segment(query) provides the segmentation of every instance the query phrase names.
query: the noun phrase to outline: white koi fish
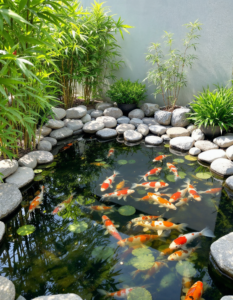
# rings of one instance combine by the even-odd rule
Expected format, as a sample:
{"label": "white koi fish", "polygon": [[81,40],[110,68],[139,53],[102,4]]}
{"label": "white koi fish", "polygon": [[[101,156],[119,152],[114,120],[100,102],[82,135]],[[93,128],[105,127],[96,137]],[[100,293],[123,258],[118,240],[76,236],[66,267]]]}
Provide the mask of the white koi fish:
{"label": "white koi fish", "polygon": [[159,190],[157,189],[163,188],[168,186],[170,184],[168,184],[164,182],[145,182],[140,184],[134,183],[131,188],[133,189],[137,187],[145,187],[146,190],[150,188],[154,188],[156,192],[157,191]]}
{"label": "white koi fish", "polygon": [[106,230],[105,234],[110,234],[118,240],[122,240],[122,239],[119,233],[116,228],[116,227],[120,227],[118,225],[114,225],[112,221],[105,215],[103,215],[102,218],[103,224],[104,222],[104,228],[105,226]]}
{"label": "white koi fish", "polygon": [[174,261],[187,260],[189,256],[199,248],[201,248],[199,243],[197,246],[189,249],[182,249],[175,252],[171,254],[168,258],[169,261]]}
{"label": "white koi fish", "polygon": [[135,191],[128,188],[126,188],[118,191],[116,191],[108,194],[104,194],[101,199],[109,198],[113,198],[117,197],[119,201],[122,198],[126,201],[127,196],[135,192]]}
{"label": "white koi fish", "polygon": [[116,176],[120,174],[118,173],[120,172],[114,171],[114,174],[106,179],[102,184],[101,186],[101,190],[102,192],[106,190],[110,187],[112,188],[113,187],[112,184],[113,183]]}

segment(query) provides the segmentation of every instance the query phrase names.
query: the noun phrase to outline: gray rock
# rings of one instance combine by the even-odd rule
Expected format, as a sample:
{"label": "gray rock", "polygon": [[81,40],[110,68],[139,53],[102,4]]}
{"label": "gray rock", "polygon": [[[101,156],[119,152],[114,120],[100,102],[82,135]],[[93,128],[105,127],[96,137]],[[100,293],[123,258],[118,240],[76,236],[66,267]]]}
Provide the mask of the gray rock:
{"label": "gray rock", "polygon": [[82,123],[84,124],[90,121],[91,121],[91,117],[90,114],[86,114],[85,116],[81,118]]}
{"label": "gray rock", "polygon": [[74,131],[78,130],[83,128],[83,124],[81,120],[74,120],[76,119],[69,120],[67,119],[65,126]]}
{"label": "gray rock", "polygon": [[133,124],[137,129],[138,125],[143,124],[143,121],[140,119],[136,118],[132,118],[130,121],[130,124]]}
{"label": "gray rock", "polygon": [[147,118],[149,117],[145,118],[142,119],[143,123],[149,126],[152,125],[159,125],[159,123],[154,120],[156,119],[152,118]]}
{"label": "gray rock", "polygon": [[204,161],[208,163],[212,163],[215,160],[221,158],[226,158],[226,154],[225,151],[224,151],[220,149],[214,149],[210,150],[203,152],[198,155],[198,159],[202,161]]}
{"label": "gray rock", "polygon": [[154,115],[155,121],[161,125],[169,125],[171,121],[172,113],[167,111],[159,110],[157,111],[156,111]]}
{"label": "gray rock", "polygon": [[21,188],[25,186],[31,182],[33,181],[35,175],[32,168],[24,167],[19,167],[15,173],[8,177],[7,178],[5,181],[10,184],[16,184],[18,188]]}
{"label": "gray rock", "polygon": [[46,296],[41,296],[31,299],[34,300],[82,300],[82,298],[75,294],[70,294],[71,293],[67,294],[61,294]]}
{"label": "gray rock", "polygon": [[105,128],[104,129],[97,131],[96,134],[99,138],[104,139],[108,139],[113,138],[117,136],[117,131],[115,129]]}
{"label": "gray rock", "polygon": [[204,134],[201,130],[202,129],[197,128],[199,129],[195,129],[192,131],[192,135],[191,135],[194,140],[196,141],[200,140],[204,140],[205,139],[205,135]]}
{"label": "gray rock", "polygon": [[47,141],[51,143],[52,146],[55,146],[57,144],[57,140],[54,138],[49,137],[45,137],[44,139],[43,137],[43,141]]}
{"label": "gray rock", "polygon": [[233,162],[227,159],[223,158],[220,158],[215,160],[211,163],[210,170],[216,173],[221,176],[228,176],[233,175]]}
{"label": "gray rock", "polygon": [[83,105],[79,105],[78,107],[83,108],[87,110],[87,106]]}
{"label": "gray rock", "polygon": [[141,107],[141,109],[147,117],[154,116],[155,111],[159,110],[159,106],[158,104],[148,103],[144,103]]}
{"label": "gray rock", "polygon": [[149,132],[149,127],[145,124],[139,124],[137,128],[137,131],[141,133],[143,136],[147,136]]}
{"label": "gray rock", "polygon": [[123,112],[118,108],[114,107],[111,107],[104,110],[104,115],[106,116],[110,116],[115,118],[116,119],[117,119],[123,116]]}
{"label": "gray rock", "polygon": [[61,108],[57,108],[53,107],[52,110],[54,113],[54,117],[56,120],[60,120],[64,118],[66,115],[66,110],[65,110]]}
{"label": "gray rock", "polygon": [[134,130],[135,128],[136,127],[132,124],[121,124],[117,126],[116,131],[119,133],[117,134],[122,134],[126,131],[130,130]]}
{"label": "gray rock", "polygon": [[78,135],[84,132],[82,131],[84,130],[80,129],[78,130],[73,131],[73,135]]}
{"label": "gray rock", "polygon": [[44,164],[52,162],[54,158],[52,154],[50,152],[46,151],[43,151],[39,150],[41,151],[36,151],[30,152],[30,153],[25,155],[21,158],[18,160],[20,166],[24,166],[27,167],[32,168],[34,169],[37,165],[38,164]]}
{"label": "gray rock", "polygon": [[221,300],[233,300],[233,296],[225,296],[220,299]]}
{"label": "gray rock", "polygon": [[166,134],[162,135],[161,138],[165,141],[170,141],[170,137]]}
{"label": "gray rock", "polygon": [[199,140],[201,141],[196,141],[195,143],[195,147],[199,148],[202,151],[206,151],[214,149],[218,149],[219,147],[215,144],[209,141],[205,140]]}
{"label": "gray rock", "polygon": [[119,118],[118,117],[117,122],[119,124],[128,124],[130,121],[131,120],[127,117],[123,116]]}
{"label": "gray rock", "polygon": [[192,148],[194,143],[194,139],[191,137],[177,137],[170,140],[170,146],[176,149],[183,151],[188,151]]}
{"label": "gray rock", "polygon": [[233,176],[231,176],[227,178],[225,182],[226,185],[229,189],[233,190]]}
{"label": "gray rock", "polygon": [[40,141],[37,147],[38,150],[51,151],[52,147],[52,144],[50,142],[43,139],[44,140]]}
{"label": "gray rock", "polygon": [[196,126],[192,124],[188,126],[187,129],[191,134],[196,128],[197,130],[197,126]]}
{"label": "gray rock", "polygon": [[190,121],[188,120],[187,119],[186,114],[190,112],[190,109],[186,108],[181,108],[179,109],[175,109],[172,114],[171,122],[172,126],[177,127],[185,127],[189,125]]}
{"label": "gray rock", "polygon": [[[38,136],[40,135],[36,135],[35,137],[35,141],[37,145],[40,141],[44,139],[44,136],[42,135]],[[24,141],[23,142],[24,144]]]}
{"label": "gray rock", "polygon": [[96,121],[92,121],[87,123],[86,123],[83,128],[83,131],[86,133],[95,133],[100,130],[104,128],[104,124],[105,123]]}
{"label": "gray rock", "polygon": [[86,115],[87,113],[87,112],[86,108],[78,106],[79,107],[74,107],[67,110],[66,113],[66,118],[69,119],[80,119]]}
{"label": "gray rock", "polygon": [[143,119],[145,115],[143,111],[140,109],[136,109],[132,110],[130,113],[129,111],[128,117],[131,119],[135,118],[139,119]]}
{"label": "gray rock", "polygon": [[162,135],[166,133],[167,129],[166,127],[158,125],[151,125],[150,127],[149,125],[149,130],[154,134],[158,135]]}
{"label": "gray rock", "polygon": [[182,136],[190,136],[190,132],[186,129],[182,127],[173,127],[168,129],[167,128],[166,134],[167,132],[167,135],[171,138]]}
{"label": "gray rock", "polygon": [[129,142],[135,142],[139,141],[143,138],[142,134],[136,131],[132,130],[128,130],[124,132],[124,139]]}
{"label": "gray rock", "polygon": [[227,158],[230,158],[228,159],[233,160],[233,146],[229,146],[231,147],[227,148],[226,153]]}
{"label": "gray rock", "polygon": [[47,123],[46,122],[46,126],[52,129],[57,129],[61,128],[65,126],[64,122],[59,120],[49,119]]}
{"label": "gray rock", "polygon": [[232,146],[233,144],[233,137],[232,135],[229,135],[225,136],[220,136],[214,139],[213,142],[218,145],[218,146],[222,148],[226,148]]}
{"label": "gray rock", "polygon": [[164,140],[160,137],[156,136],[147,136],[145,139],[145,143],[147,144],[154,145],[158,145],[162,143],[163,141]]}
{"label": "gray rock", "polygon": [[100,122],[104,123],[105,127],[108,128],[112,128],[116,127],[117,123],[116,119],[112,117],[108,116],[101,116],[103,117],[99,117],[95,120],[98,122]]}
{"label": "gray rock", "polygon": [[64,127],[63,128],[57,129],[53,131],[50,133],[50,137],[57,139],[55,140],[60,140],[68,137],[73,135],[73,130],[69,129],[71,128]]}
{"label": "gray rock", "polygon": [[39,138],[39,135],[45,137],[47,136],[51,133],[52,129],[46,126],[42,126],[42,127],[36,130],[36,134]]}
{"label": "gray rock", "polygon": [[1,183],[0,184],[0,220],[7,216],[12,212],[18,207],[22,200],[22,195],[20,191],[16,185],[15,184]]}
{"label": "gray rock", "polygon": [[1,242],[5,233],[5,224],[4,223],[0,221],[0,242]]}
{"label": "gray rock", "polygon": [[13,283],[11,281],[4,277],[0,276],[0,300],[15,300],[15,287]]}
{"label": "gray rock", "polygon": [[89,109],[88,111],[87,109],[87,114],[91,115],[91,111],[92,112],[96,109]]}
{"label": "gray rock", "polygon": [[108,108],[113,107],[113,104],[111,103],[104,102],[102,103],[97,103],[95,107],[97,111],[98,110],[102,110],[103,111]]}
{"label": "gray rock", "polygon": [[19,296],[16,300],[26,300],[23,296]]}
{"label": "gray rock", "polygon": [[201,153],[201,150],[198,148],[194,147],[189,150],[189,154],[195,156]]}
{"label": "gray rock", "polygon": [[103,115],[103,111],[101,110],[95,110],[91,113],[91,117],[96,118],[97,118]]}
{"label": "gray rock", "polygon": [[9,176],[15,172],[18,168],[18,162],[15,160],[6,159],[1,161],[0,162],[0,173],[4,174],[3,175],[2,179],[3,179]]}

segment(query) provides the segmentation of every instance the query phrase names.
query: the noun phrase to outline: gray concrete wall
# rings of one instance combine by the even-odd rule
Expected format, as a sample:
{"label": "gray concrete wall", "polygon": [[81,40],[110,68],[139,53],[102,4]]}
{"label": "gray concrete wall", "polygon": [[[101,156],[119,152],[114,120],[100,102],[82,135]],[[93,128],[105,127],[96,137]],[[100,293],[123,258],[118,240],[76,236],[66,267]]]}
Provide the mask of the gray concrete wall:
{"label": "gray concrete wall", "polygon": [[[174,33],[175,43],[175,48],[183,49],[182,40],[187,29],[181,25],[186,23],[193,22],[198,19],[203,25],[198,47],[195,54],[198,55],[198,59],[194,64],[192,69],[187,71],[187,78],[188,82],[187,87],[184,87],[180,94],[179,100],[179,104],[186,104],[192,100],[194,95],[208,85],[212,88],[214,88],[213,84],[221,84],[225,85],[232,77],[233,32],[233,0],[132,0],[106,0],[105,5],[110,7],[113,14],[116,14],[116,18],[121,16],[125,23],[136,27],[130,30],[130,35],[126,34],[123,41],[119,38],[122,56],[126,64],[116,75],[125,79],[138,80],[143,80],[151,66],[145,60],[145,54],[151,42],[159,43],[162,42],[162,37],[165,31]],[[160,95],[155,99],[151,94],[155,91],[152,86],[148,86],[148,95],[147,102],[155,102],[162,105],[162,99]],[[92,2],[91,0],[82,0],[83,7],[89,7]]]}

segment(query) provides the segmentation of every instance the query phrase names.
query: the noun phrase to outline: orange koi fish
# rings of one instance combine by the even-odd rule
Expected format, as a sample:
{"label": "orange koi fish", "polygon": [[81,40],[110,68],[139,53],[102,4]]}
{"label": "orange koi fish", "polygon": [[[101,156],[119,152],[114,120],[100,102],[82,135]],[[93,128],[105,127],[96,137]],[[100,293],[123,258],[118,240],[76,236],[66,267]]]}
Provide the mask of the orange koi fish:
{"label": "orange koi fish", "polygon": [[187,185],[188,191],[190,195],[193,199],[197,201],[201,201],[201,196],[198,194],[193,185],[190,184],[190,180],[189,179],[186,181]]}
{"label": "orange koi fish", "polygon": [[101,205],[98,205],[94,206],[83,206],[87,209],[90,209],[92,213],[94,211],[99,212],[103,212],[107,211],[112,212],[114,211],[114,206],[107,206]]}
{"label": "orange koi fish", "polygon": [[169,261],[178,261],[187,259],[189,256],[199,248],[201,248],[199,244],[196,247],[188,249],[185,249],[179,250],[170,255],[168,258]]}
{"label": "orange koi fish", "polygon": [[210,189],[206,191],[203,191],[199,192],[200,194],[204,194],[202,193],[207,194],[217,194],[223,189],[221,188],[212,188],[214,189]]}
{"label": "orange koi fish", "polygon": [[62,202],[56,206],[52,213],[54,215],[64,210],[71,202],[73,198],[74,194],[70,194],[72,195],[67,199]]}
{"label": "orange koi fish", "polygon": [[162,168],[155,168],[153,169],[148,172],[143,176],[143,175],[140,176],[142,181],[143,178],[146,182],[147,177],[153,175],[157,175],[161,172]]}
{"label": "orange koi fish", "polygon": [[170,254],[174,251],[172,249],[168,248],[165,249],[160,252],[161,257],[162,256],[165,256]]}
{"label": "orange koi fish", "polygon": [[94,162],[89,164],[97,166],[102,167],[106,165],[106,163],[104,162]]}
{"label": "orange koi fish", "polygon": [[108,158],[114,154],[115,149],[114,148],[110,148],[109,152],[108,153],[107,158]]}
{"label": "orange koi fish", "polygon": [[186,205],[190,205],[188,203],[188,201],[191,199],[189,197],[181,199],[178,203],[175,204],[176,207],[182,206],[186,204]]}
{"label": "orange koi fish", "polygon": [[114,225],[112,221],[105,215],[103,215],[102,218],[103,224],[104,222],[104,226],[106,229],[105,234],[110,234],[114,237],[120,241],[122,240],[122,239],[119,233],[116,228],[116,227],[120,227],[118,225]]}
{"label": "orange koi fish", "polygon": [[169,201],[172,203],[173,203],[184,197],[188,189],[189,188],[187,188],[183,190],[179,190],[170,197]]}
{"label": "orange koi fish", "polygon": [[175,205],[172,204],[172,203],[165,199],[152,193],[148,193],[148,196],[151,196],[154,200],[159,206],[160,207],[164,207],[168,210],[170,209],[175,210],[177,209]]}
{"label": "orange koi fish", "polygon": [[125,184],[125,180],[122,181],[118,184],[116,186],[116,190],[120,190],[124,188]]}
{"label": "orange koi fish", "polygon": [[159,272],[162,267],[167,267],[169,266],[166,263],[162,262],[157,261],[159,262],[155,262],[151,268],[147,270],[137,270],[132,272],[131,274],[133,279],[140,273],[143,272],[141,273],[146,273],[145,278],[144,276],[144,280],[146,280],[150,278],[155,274]]}
{"label": "orange koi fish", "polygon": [[200,281],[199,281],[195,283],[188,291],[186,295],[186,296],[181,297],[182,300],[200,300],[202,296],[203,292],[203,283]]}
{"label": "orange koi fish", "polygon": [[70,143],[68,144],[61,149],[61,151],[64,151],[70,148],[73,144],[74,143]]}
{"label": "orange koi fish", "polygon": [[144,235],[139,235],[131,237],[121,240],[118,242],[117,243],[119,246],[124,247],[128,246],[131,247],[138,245],[140,245],[148,242],[153,241],[159,238],[159,236],[158,235],[142,234]]}
{"label": "orange koi fish", "polygon": [[173,172],[175,176],[175,180],[179,179],[180,178],[178,174],[177,168],[172,164],[171,163],[167,163],[167,166],[171,172]]}
{"label": "orange koi fish", "polygon": [[40,204],[41,204],[43,200],[44,186],[41,186],[41,193],[37,196],[34,198],[30,204],[28,213],[30,213],[35,210],[35,209],[40,208]]}
{"label": "orange koi fish", "polygon": [[[129,229],[130,229],[133,224],[136,224],[139,222],[144,221],[154,220],[160,218],[162,218],[163,215],[157,216],[151,216],[153,215],[146,216],[142,214],[139,215],[140,217],[132,219],[133,220],[129,221],[126,227]],[[137,225],[133,225],[135,226]]]}
{"label": "orange koi fish", "polygon": [[163,188],[168,186],[170,184],[168,184],[164,182],[145,182],[140,184],[134,183],[131,188],[133,189],[137,187],[145,187],[146,190],[150,188],[154,188],[156,192],[157,191],[158,191],[159,188]]}
{"label": "orange koi fish", "polygon": [[145,195],[147,196],[145,196],[141,198],[134,198],[135,201],[148,201],[150,203],[154,203],[155,202],[151,196]]}
{"label": "orange koi fish", "polygon": [[120,172],[114,171],[114,174],[106,179],[102,184],[101,187],[101,191],[105,191],[106,190],[110,187],[112,188],[112,183],[113,183],[116,176],[120,174],[118,173]]}
{"label": "orange koi fish", "polygon": [[101,289],[97,289],[98,292],[103,296],[108,297],[112,297],[118,299],[122,298],[126,298],[129,293],[130,292],[135,288],[131,287],[130,288],[126,288],[118,291],[117,292],[109,293],[106,291]]}
{"label": "orange koi fish", "polygon": [[135,192],[135,191],[128,188],[126,188],[112,193],[106,194],[103,195],[101,199],[110,198],[112,198],[117,197],[119,201],[122,198],[126,201],[127,196]]}
{"label": "orange koi fish", "polygon": [[162,162],[162,160],[163,160],[169,156],[170,155],[161,155],[153,159],[153,162],[157,162],[158,161]]}

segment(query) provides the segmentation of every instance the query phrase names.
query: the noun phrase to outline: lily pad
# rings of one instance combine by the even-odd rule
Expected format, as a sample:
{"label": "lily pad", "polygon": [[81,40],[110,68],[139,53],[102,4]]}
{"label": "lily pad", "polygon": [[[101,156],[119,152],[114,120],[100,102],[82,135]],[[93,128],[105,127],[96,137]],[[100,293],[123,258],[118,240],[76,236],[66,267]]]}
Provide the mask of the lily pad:
{"label": "lily pad", "polygon": [[45,176],[46,176],[50,174],[52,172],[50,171],[42,171],[44,172],[40,175]]}
{"label": "lily pad", "polygon": [[97,246],[92,252],[92,256],[99,260],[105,260],[113,256],[114,252],[114,249],[110,247],[101,246]]}
{"label": "lily pad", "polygon": [[140,195],[144,195],[147,194],[147,191],[143,189],[137,189],[137,191]]}
{"label": "lily pad", "polygon": [[152,300],[152,296],[150,292],[144,288],[140,287],[138,287],[134,288],[131,292],[130,291],[127,297],[127,300]]}
{"label": "lily pad", "polygon": [[128,261],[127,265],[131,265],[135,267],[136,269],[141,270],[145,270],[149,269],[153,266],[155,259],[154,261],[154,256],[152,254],[148,254],[148,255],[137,256],[132,258]]}
{"label": "lily pad", "polygon": [[40,181],[44,179],[44,176],[40,175],[39,175],[35,177],[34,176],[34,181]]}
{"label": "lily pad", "polygon": [[186,155],[185,158],[186,160],[193,161],[197,161],[197,157],[190,155]]}
{"label": "lily pad", "polygon": [[118,211],[121,215],[128,216],[133,215],[136,211],[136,209],[132,206],[127,205],[120,207],[118,210]]}
{"label": "lily pad", "polygon": [[149,175],[148,180],[152,180],[157,181],[159,178],[155,176],[150,176]]}
{"label": "lily pad", "polygon": [[46,168],[50,168],[56,166],[57,164],[58,163],[54,162],[48,165],[46,165]]}
{"label": "lily pad", "polygon": [[176,180],[175,181],[175,176],[171,174],[170,174],[166,176],[166,179],[171,182],[175,182]]}
{"label": "lily pad", "polygon": [[82,221],[81,221],[78,223],[70,224],[68,228],[69,231],[76,233],[80,233],[84,231],[88,228],[88,224],[86,222]]}
{"label": "lily pad", "polygon": [[148,248],[136,248],[138,249],[134,249],[132,252],[133,255],[135,256],[139,256],[152,254],[152,251]]}
{"label": "lily pad", "polygon": [[177,158],[172,161],[179,163],[184,163],[184,160],[179,158]]}
{"label": "lily pad", "polygon": [[17,234],[23,236],[28,235],[34,232],[36,228],[34,227],[36,226],[30,225],[25,225],[21,227],[17,230]]}
{"label": "lily pad", "polygon": [[201,179],[208,179],[212,177],[212,174],[209,172],[198,172],[200,173],[196,173],[196,176]]}
{"label": "lily pad", "polygon": [[104,161],[102,159],[98,159],[94,160],[97,162]]}
{"label": "lily pad", "polygon": [[118,162],[118,164],[123,165],[127,164],[127,160],[118,160],[117,164]]}
{"label": "lily pad", "polygon": [[186,177],[186,173],[185,173],[181,171],[179,171],[178,174],[181,179],[184,179]]}
{"label": "lily pad", "polygon": [[35,172],[33,173],[38,174],[43,172],[43,170],[41,169],[37,169],[33,171]]}
{"label": "lily pad", "polygon": [[164,147],[169,148],[171,146],[169,144],[165,144]]}
{"label": "lily pad", "polygon": [[134,160],[129,160],[128,162],[129,164],[133,164],[137,162]]}
{"label": "lily pad", "polygon": [[195,276],[196,272],[196,270],[193,266],[193,264],[187,261],[179,261],[176,265],[176,270],[181,276],[186,277],[191,277]]}
{"label": "lily pad", "polygon": [[162,279],[160,283],[161,288],[166,288],[172,285],[176,278],[175,274],[174,273],[170,273],[166,275],[162,278]]}

